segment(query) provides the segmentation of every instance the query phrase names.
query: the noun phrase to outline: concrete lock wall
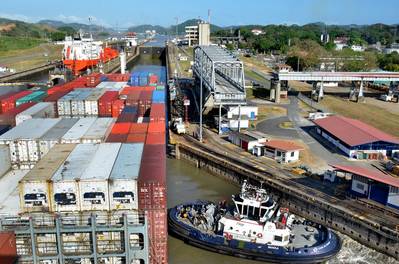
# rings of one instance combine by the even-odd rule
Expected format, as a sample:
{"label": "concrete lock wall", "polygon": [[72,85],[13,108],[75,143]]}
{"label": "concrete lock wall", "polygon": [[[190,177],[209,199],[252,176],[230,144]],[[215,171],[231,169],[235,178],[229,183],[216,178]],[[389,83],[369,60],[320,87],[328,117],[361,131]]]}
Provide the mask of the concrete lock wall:
{"label": "concrete lock wall", "polygon": [[[295,214],[324,225],[336,230],[369,247],[389,255],[399,260],[399,238],[386,231],[382,228],[378,229],[370,224],[363,222],[359,222],[353,219],[351,215],[338,211],[326,204],[315,203],[314,197],[311,200],[288,193],[283,192],[274,186],[268,185],[267,181],[262,183],[264,187],[266,185],[272,197],[278,197],[281,205],[288,207]],[[205,153],[200,154],[200,151],[186,146],[176,145],[176,158],[185,160],[199,168],[204,169],[213,174],[237,185],[241,183],[244,179],[249,180],[254,183],[261,184],[258,181],[251,178],[245,170],[240,171],[240,168],[233,169],[233,165],[223,162],[219,162],[215,159],[210,157]]]}

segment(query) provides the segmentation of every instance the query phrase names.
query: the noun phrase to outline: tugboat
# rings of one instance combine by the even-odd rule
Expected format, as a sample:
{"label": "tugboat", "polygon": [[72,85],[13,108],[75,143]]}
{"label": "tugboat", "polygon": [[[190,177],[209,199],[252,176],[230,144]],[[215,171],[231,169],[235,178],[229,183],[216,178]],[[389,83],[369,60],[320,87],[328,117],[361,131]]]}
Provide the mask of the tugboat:
{"label": "tugboat", "polygon": [[326,261],[336,255],[341,250],[341,241],[335,233],[325,227],[294,215],[286,208],[281,207],[264,189],[251,185],[244,180],[240,194],[231,196],[235,205],[230,206],[224,201],[217,204],[207,201],[197,201],[181,204],[168,210],[168,218],[169,232],[176,237],[193,246],[227,255],[272,263],[320,263]]}

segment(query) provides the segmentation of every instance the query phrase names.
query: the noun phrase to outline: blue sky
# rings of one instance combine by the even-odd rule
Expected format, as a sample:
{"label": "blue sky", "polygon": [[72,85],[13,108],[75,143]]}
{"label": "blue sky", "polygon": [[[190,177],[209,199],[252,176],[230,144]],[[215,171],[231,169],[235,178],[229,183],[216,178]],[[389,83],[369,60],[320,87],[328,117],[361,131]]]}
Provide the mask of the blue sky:
{"label": "blue sky", "polygon": [[0,17],[5,17],[33,22],[43,19],[53,19],[68,22],[79,22],[88,23],[88,17],[92,15],[95,24],[100,24],[106,26],[128,27],[129,25],[148,24],[157,24],[168,26],[175,23],[175,16],[181,21],[192,18],[207,18],[208,9],[211,9],[211,22],[222,26],[246,24],[305,24],[311,22],[324,22],[328,24],[368,24],[380,22],[390,24],[399,23],[399,0],[393,0],[260,0],[173,0],[153,0],[149,1],[141,0],[30,0],[1,0]]}

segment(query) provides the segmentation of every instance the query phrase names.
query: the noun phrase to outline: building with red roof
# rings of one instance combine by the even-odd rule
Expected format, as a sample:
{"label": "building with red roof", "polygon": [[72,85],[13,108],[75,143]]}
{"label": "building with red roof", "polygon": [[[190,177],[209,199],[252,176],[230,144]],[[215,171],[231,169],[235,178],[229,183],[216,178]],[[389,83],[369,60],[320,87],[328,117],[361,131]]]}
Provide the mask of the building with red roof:
{"label": "building with red roof", "polygon": [[343,174],[344,179],[349,177],[351,182],[351,186],[350,190],[353,195],[369,199],[374,201],[394,208],[399,209],[399,178],[375,169],[371,169],[349,165],[336,165],[331,165],[334,169],[334,175],[339,177],[338,174]]}
{"label": "building with red roof", "polygon": [[362,159],[377,159],[383,156],[393,156],[396,152],[399,153],[399,139],[376,128],[357,120],[341,116],[332,116],[312,121],[317,125],[316,132],[333,144],[351,158]]}
{"label": "building with red roof", "polygon": [[270,140],[257,146],[253,150],[253,154],[259,156],[263,155],[282,163],[287,163],[294,162],[299,160],[300,152],[304,148],[292,141],[284,140]]}

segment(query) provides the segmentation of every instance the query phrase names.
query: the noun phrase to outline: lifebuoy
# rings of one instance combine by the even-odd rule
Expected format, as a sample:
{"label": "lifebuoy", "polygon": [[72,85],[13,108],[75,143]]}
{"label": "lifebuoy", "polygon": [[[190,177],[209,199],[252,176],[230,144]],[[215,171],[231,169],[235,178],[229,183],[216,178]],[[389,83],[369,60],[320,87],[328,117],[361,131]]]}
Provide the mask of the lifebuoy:
{"label": "lifebuoy", "polygon": [[262,238],[263,236],[263,234],[262,233],[258,233],[257,236],[258,238]]}
{"label": "lifebuoy", "polygon": [[226,232],[224,234],[224,238],[228,240],[232,240],[232,235]]}

